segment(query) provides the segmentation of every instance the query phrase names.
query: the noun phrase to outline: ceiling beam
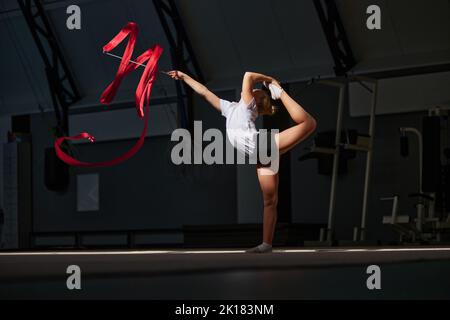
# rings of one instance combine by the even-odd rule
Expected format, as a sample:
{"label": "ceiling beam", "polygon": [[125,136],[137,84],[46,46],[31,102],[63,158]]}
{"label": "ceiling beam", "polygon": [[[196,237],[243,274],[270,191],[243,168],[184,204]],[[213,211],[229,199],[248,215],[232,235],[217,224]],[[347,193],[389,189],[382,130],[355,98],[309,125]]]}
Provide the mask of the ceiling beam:
{"label": "ceiling beam", "polygon": [[[160,22],[170,46],[170,51],[172,60],[173,68],[194,75],[195,78],[203,84],[205,79],[184,26],[176,4],[174,0],[153,0],[154,6],[160,20]],[[180,98],[178,102],[178,118],[179,126],[193,132],[194,107],[193,106],[193,91],[183,82],[176,81],[175,84],[177,94]],[[186,104],[185,102],[183,97],[186,97]]]}
{"label": "ceiling beam", "polygon": [[356,62],[352,51],[336,5],[335,0],[313,0],[322,28],[325,34],[330,51],[334,61],[334,69],[336,76],[343,76],[356,65]]}
{"label": "ceiling beam", "polygon": [[45,67],[44,71],[46,75],[57,121],[56,127],[59,135],[64,135],[68,133],[68,107],[81,99],[80,92],[70,71],[51,25],[50,21],[40,0],[18,0],[19,5],[34,41]]}

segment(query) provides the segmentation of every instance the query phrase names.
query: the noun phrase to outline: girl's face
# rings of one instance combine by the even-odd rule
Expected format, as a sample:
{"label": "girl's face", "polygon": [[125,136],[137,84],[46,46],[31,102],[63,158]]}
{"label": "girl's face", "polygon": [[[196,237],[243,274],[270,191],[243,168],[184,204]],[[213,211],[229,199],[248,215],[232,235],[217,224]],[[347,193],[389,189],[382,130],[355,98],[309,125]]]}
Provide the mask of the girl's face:
{"label": "girl's face", "polygon": [[256,103],[258,110],[259,114],[270,114],[271,112],[271,107],[272,109],[270,98],[268,94],[264,91],[260,89],[254,89],[252,93]]}

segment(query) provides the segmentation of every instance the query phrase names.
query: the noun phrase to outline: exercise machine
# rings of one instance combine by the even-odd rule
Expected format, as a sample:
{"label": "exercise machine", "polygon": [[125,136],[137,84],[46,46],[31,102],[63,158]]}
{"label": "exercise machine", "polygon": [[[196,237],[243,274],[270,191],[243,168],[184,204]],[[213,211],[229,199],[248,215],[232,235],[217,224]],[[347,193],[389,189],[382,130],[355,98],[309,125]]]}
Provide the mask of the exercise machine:
{"label": "exercise machine", "polygon": [[449,237],[450,233],[450,129],[450,108],[436,107],[428,111],[428,115],[423,118],[422,127],[422,132],[415,128],[399,127],[400,137],[401,155],[405,157],[409,156],[409,135],[417,136],[419,155],[419,184],[416,192],[408,195],[417,199],[415,215],[399,213],[399,195],[381,198],[382,201],[393,201],[391,214],[383,217],[382,223],[389,226],[399,234],[399,243],[429,243],[440,242]]}
{"label": "exercise machine", "polygon": [[[331,80],[319,80],[317,83],[334,87],[339,88],[339,94],[334,145],[328,147],[317,143],[317,138],[309,150],[310,154],[299,158],[300,161],[312,158],[320,159],[320,155],[331,155],[333,159],[332,163],[331,178],[331,187],[328,210],[328,218],[327,227],[321,229],[319,242],[309,242],[310,245],[323,245],[330,246],[337,244],[334,233],[335,217],[336,191],[339,171],[340,171],[340,163],[343,159],[343,155],[350,155],[350,159],[353,152],[362,152],[366,153],[366,161],[363,199],[360,224],[354,227],[352,243],[356,244],[360,244],[366,240],[366,224],[368,212],[368,201],[371,173],[373,152],[372,148],[375,131],[375,117],[377,101],[377,80],[371,78],[360,76],[351,76],[343,79]],[[348,82],[356,81],[372,94],[372,101],[370,111],[368,134],[353,134],[354,139],[350,139],[350,131],[346,131],[342,129],[343,119],[344,101],[346,92],[348,87]],[[321,137],[319,132],[318,137]]]}

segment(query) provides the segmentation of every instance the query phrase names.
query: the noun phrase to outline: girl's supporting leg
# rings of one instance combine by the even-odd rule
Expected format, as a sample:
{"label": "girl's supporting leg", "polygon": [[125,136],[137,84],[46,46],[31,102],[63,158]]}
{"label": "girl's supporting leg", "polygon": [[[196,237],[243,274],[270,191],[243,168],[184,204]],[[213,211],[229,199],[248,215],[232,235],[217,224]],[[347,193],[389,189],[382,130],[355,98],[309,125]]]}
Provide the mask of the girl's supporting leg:
{"label": "girl's supporting leg", "polygon": [[[268,172],[269,168],[257,168],[257,173],[263,196],[264,204],[263,229],[263,243],[258,246],[247,251],[257,253],[271,252],[273,239],[277,220],[278,186],[279,177],[278,173]],[[275,136],[276,142],[280,155],[288,151],[311,134],[316,129],[316,120],[310,115],[294,100],[283,90],[280,98],[296,125],[283,131]]]}
{"label": "girl's supporting leg", "polygon": [[269,174],[262,172],[265,170],[271,170],[268,168],[258,168],[257,171],[259,181],[263,197],[264,204],[263,227],[263,242],[272,245],[273,239],[277,218],[278,189],[278,185],[279,177],[278,173],[273,174]]}

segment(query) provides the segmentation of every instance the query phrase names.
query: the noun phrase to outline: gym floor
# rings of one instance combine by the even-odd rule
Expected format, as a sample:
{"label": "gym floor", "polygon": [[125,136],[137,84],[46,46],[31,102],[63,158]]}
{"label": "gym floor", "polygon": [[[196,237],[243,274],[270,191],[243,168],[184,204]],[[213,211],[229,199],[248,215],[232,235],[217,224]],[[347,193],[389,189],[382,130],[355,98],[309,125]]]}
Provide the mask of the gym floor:
{"label": "gym floor", "polygon": [[[450,268],[450,247],[392,247],[354,248],[278,249],[270,254],[247,254],[242,250],[195,250],[89,251],[9,252],[0,253],[0,299],[184,299],[188,296],[192,299],[450,299],[450,278],[447,273]],[[68,290],[66,286],[67,275],[66,270],[69,265],[79,265],[83,276],[82,290]],[[366,283],[369,276],[366,269],[371,265],[379,265],[381,273],[381,290],[368,290]]]}

